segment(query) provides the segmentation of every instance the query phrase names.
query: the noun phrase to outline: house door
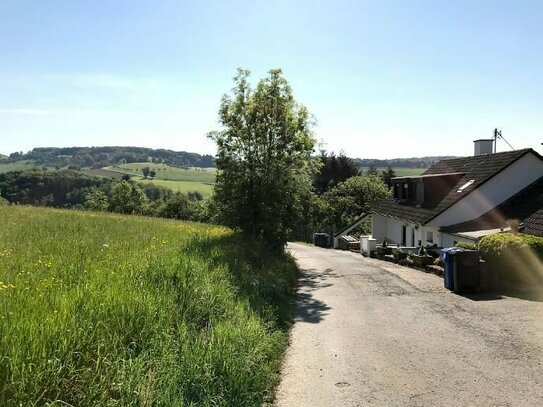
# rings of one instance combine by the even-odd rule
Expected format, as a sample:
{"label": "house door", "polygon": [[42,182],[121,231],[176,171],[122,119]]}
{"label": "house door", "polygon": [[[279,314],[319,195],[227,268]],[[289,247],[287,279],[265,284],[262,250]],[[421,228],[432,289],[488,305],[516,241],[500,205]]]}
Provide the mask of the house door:
{"label": "house door", "polygon": [[414,247],[415,247],[415,228],[412,228],[411,242],[411,246]]}
{"label": "house door", "polygon": [[401,242],[402,246],[406,246],[406,226],[404,225],[402,225],[402,233]]}

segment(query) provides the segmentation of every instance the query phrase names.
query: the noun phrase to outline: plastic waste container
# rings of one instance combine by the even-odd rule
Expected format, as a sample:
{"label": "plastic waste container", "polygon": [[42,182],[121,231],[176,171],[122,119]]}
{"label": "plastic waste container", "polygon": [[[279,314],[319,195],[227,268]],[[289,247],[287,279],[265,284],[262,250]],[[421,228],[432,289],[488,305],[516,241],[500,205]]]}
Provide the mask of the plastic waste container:
{"label": "plastic waste container", "polygon": [[444,287],[454,292],[454,257],[453,253],[459,249],[455,247],[450,248],[446,248],[441,250],[444,263]]}
{"label": "plastic waste container", "polygon": [[330,235],[325,233],[314,233],[313,237],[314,243],[315,246],[327,248],[331,246],[330,241]]}
{"label": "plastic waste container", "polygon": [[464,249],[454,253],[455,262],[456,264],[454,268],[454,292],[471,291],[477,289],[479,284],[479,250],[468,250]]}
{"label": "plastic waste container", "polygon": [[454,247],[441,250],[444,263],[444,287],[452,291],[459,292],[478,289],[479,284],[479,251],[475,250],[470,250]]}

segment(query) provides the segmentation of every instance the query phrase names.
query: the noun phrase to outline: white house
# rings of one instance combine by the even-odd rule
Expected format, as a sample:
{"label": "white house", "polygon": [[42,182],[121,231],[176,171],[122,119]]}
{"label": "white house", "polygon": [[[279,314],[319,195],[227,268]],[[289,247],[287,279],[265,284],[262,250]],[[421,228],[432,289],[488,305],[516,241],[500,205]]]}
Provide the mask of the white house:
{"label": "white house", "polygon": [[[385,241],[411,247],[424,246],[451,247],[457,242],[474,242],[485,235],[506,230],[511,219],[519,220],[521,228],[524,232],[543,236],[543,157],[532,149],[526,149],[492,154],[492,140],[475,140],[475,156],[440,161],[419,176],[397,177],[393,179],[393,197],[383,201],[371,212],[372,226],[372,237],[379,242]],[[350,229],[346,228],[342,233]]]}

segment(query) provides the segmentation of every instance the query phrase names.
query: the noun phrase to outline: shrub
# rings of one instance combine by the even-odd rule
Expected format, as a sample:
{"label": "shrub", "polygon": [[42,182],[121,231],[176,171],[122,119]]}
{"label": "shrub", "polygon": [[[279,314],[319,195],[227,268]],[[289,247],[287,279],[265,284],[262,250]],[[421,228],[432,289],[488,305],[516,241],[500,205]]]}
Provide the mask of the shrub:
{"label": "shrub", "polygon": [[455,247],[461,248],[469,250],[475,250],[477,249],[477,245],[473,243],[463,242],[457,242],[455,245]]}
{"label": "shrub", "polygon": [[191,201],[184,195],[179,193],[169,199],[162,204],[159,208],[157,212],[158,216],[168,218],[180,219],[185,220],[190,220],[196,217],[195,210],[195,204]]}
{"label": "shrub", "polygon": [[482,257],[486,260],[491,269],[498,274],[505,285],[509,285],[543,283],[543,238],[530,235],[505,233],[497,234],[486,236],[479,241],[478,246],[481,252]]}

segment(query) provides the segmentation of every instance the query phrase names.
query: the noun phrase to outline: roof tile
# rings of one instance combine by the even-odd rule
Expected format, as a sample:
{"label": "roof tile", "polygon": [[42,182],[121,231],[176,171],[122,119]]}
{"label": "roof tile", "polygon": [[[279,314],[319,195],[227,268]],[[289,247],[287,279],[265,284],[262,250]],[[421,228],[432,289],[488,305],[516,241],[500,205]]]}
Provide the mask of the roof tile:
{"label": "roof tile", "polygon": [[[392,198],[384,199],[373,212],[409,221],[418,224],[425,224],[498,173],[529,152],[537,153],[531,149],[523,149],[514,151],[483,155],[442,160],[426,171],[422,175],[457,173],[465,173],[439,203],[431,207],[424,204],[422,206],[411,203],[401,203]],[[460,192],[456,192],[471,179],[473,183]]]}

